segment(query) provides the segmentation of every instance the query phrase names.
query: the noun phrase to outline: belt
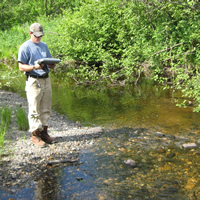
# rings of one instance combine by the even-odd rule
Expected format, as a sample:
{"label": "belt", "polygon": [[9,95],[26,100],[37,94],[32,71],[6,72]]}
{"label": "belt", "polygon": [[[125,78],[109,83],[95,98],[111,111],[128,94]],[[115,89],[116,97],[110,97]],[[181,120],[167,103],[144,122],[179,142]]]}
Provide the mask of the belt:
{"label": "belt", "polygon": [[26,75],[28,79],[28,77],[36,78],[40,78],[38,79],[43,78],[48,78],[49,77],[48,73],[46,74],[45,74],[41,76],[30,75]]}

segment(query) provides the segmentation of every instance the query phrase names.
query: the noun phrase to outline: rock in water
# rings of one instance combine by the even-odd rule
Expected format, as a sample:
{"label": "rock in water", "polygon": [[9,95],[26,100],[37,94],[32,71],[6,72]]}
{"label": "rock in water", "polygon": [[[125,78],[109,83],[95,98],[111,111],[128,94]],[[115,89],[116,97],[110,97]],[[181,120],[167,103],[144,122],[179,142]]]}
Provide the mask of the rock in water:
{"label": "rock in water", "polygon": [[124,163],[129,166],[133,168],[135,168],[137,165],[135,161],[131,159],[127,159],[129,160],[125,160]]}
{"label": "rock in water", "polygon": [[199,147],[194,143],[190,143],[186,144],[184,144],[181,146],[185,149],[189,149],[196,148]]}

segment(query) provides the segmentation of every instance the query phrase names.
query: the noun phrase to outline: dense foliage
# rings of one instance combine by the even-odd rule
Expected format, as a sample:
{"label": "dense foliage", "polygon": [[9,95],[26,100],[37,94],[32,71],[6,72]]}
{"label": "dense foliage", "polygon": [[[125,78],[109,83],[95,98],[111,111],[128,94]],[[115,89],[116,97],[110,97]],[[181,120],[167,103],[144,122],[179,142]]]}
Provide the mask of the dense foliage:
{"label": "dense foliage", "polygon": [[55,43],[56,48],[58,48],[58,52],[68,60],[70,59],[91,65],[99,66],[104,71],[118,71],[118,77],[123,75],[129,79],[138,68],[144,69],[146,65],[154,70],[155,73],[159,75],[163,72],[165,66],[171,68],[175,72],[177,66],[186,66],[188,63],[194,65],[198,64],[199,53],[198,46],[199,30],[198,26],[199,18],[198,2],[194,2],[182,1],[178,2],[152,1],[152,3],[148,3],[144,1],[124,1],[109,1],[105,3],[100,3],[97,1],[93,1],[83,5],[79,10],[74,12],[64,11],[63,19],[59,27],[60,37],[59,42]]}
{"label": "dense foliage", "polygon": [[61,13],[62,9],[69,8],[72,10],[76,8],[77,7],[81,6],[81,3],[85,1],[83,0],[33,0],[29,1],[23,0],[3,0],[0,5],[0,23],[1,25],[0,30],[5,30],[14,26],[14,25],[23,24],[26,22],[30,23],[39,16],[55,16]]}
{"label": "dense foliage", "polygon": [[[0,48],[0,58],[9,55],[5,53],[6,50],[10,53],[11,48],[15,59],[19,45],[19,41],[24,41],[28,36],[26,32],[28,28],[28,24],[36,20],[43,24],[46,31],[44,41],[48,43],[50,49],[54,56],[62,59],[62,64],[56,71],[79,82],[108,81],[112,83],[136,83],[142,75],[149,76],[155,80],[164,83],[172,83],[174,87],[182,89],[185,96],[194,99],[196,104],[200,105],[199,84],[199,71],[200,55],[199,44],[200,38],[199,34],[200,30],[199,26],[200,18],[199,13],[200,5],[198,0],[179,0],[175,1],[155,0],[146,1],[142,0],[110,0],[106,1],[102,0],[87,0],[83,1],[79,0],[67,1],[61,0],[57,1],[49,0],[28,2],[21,0],[9,1],[11,0],[4,0],[1,6],[1,42],[4,49]],[[3,42],[6,36],[21,38],[10,42]],[[195,111],[199,111],[200,107],[199,105]]]}

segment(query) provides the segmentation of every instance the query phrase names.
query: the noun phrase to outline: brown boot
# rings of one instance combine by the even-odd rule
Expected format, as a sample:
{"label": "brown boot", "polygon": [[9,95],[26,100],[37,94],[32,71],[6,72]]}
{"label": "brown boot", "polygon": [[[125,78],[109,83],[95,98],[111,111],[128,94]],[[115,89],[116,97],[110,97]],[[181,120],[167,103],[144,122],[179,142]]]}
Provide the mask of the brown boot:
{"label": "brown boot", "polygon": [[51,144],[55,142],[57,140],[53,137],[50,137],[47,131],[48,127],[49,126],[45,126],[42,128],[44,128],[42,132],[41,133],[41,139],[45,142],[49,144]]}
{"label": "brown boot", "polygon": [[39,130],[35,130],[37,131],[32,132],[32,141],[36,146],[41,147],[45,147],[46,145],[46,144],[41,138],[41,132]]}

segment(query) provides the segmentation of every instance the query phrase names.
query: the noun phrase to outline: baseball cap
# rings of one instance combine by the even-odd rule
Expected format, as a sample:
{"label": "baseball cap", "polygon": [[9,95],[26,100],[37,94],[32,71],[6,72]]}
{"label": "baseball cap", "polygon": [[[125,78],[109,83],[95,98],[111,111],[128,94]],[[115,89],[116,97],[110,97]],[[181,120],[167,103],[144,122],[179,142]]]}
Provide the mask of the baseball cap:
{"label": "baseball cap", "polygon": [[41,24],[37,23],[33,23],[30,27],[30,33],[31,31],[34,35],[39,37],[40,36],[44,35],[43,30],[43,28]]}

